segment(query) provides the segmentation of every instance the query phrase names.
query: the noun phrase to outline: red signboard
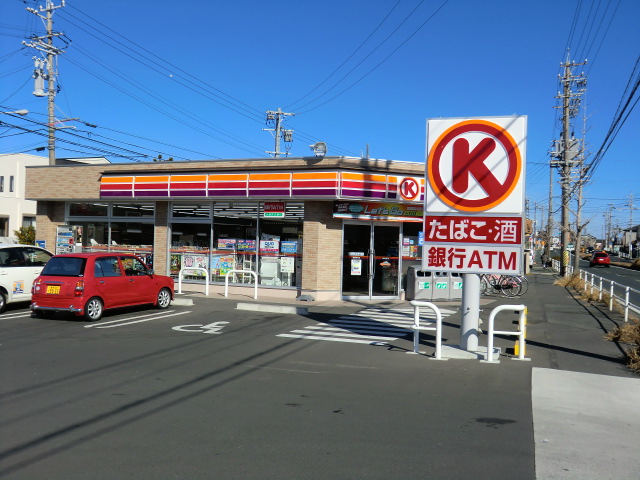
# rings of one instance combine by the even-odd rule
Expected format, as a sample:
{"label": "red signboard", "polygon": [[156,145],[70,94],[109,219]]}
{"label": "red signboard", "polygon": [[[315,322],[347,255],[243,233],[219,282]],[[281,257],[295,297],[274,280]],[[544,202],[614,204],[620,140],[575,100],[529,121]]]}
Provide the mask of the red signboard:
{"label": "red signboard", "polygon": [[500,274],[512,274],[521,270],[522,266],[522,255],[518,246],[507,246],[447,245],[442,245],[424,243],[423,248],[423,267],[428,270],[438,270],[453,271],[461,273],[483,273],[488,272]]}
{"label": "red signboard", "polygon": [[522,217],[458,216],[438,216],[426,215],[424,223],[424,239],[425,243],[437,242],[442,243],[485,244],[518,245],[522,244]]}
{"label": "red signboard", "polygon": [[265,201],[263,209],[263,217],[279,217],[281,218],[285,216],[285,202],[275,202]]}

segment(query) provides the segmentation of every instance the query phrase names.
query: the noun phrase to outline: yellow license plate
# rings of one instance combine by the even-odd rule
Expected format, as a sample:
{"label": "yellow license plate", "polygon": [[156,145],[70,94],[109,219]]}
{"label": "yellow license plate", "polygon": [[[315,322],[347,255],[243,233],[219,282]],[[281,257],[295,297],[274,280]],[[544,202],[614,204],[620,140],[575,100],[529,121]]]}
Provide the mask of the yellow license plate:
{"label": "yellow license plate", "polygon": [[48,285],[46,291],[47,294],[59,294],[60,292],[60,288],[62,288],[58,285]]}

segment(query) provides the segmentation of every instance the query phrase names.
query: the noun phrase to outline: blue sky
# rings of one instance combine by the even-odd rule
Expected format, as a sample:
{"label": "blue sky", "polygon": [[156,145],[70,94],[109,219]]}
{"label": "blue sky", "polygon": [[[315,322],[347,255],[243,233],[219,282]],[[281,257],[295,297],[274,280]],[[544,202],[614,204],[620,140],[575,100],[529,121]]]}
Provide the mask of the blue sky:
{"label": "blue sky", "polygon": [[[528,115],[526,196],[529,202],[529,216],[541,219],[549,196],[549,144],[560,135],[557,95],[560,66],[570,46],[571,60],[589,62],[574,73],[587,73],[586,112],[586,143],[593,156],[603,144],[621,102],[638,79],[637,63],[640,53],[639,0],[564,0],[527,2],[512,0],[369,0],[192,2],[112,0],[108,2],[69,1],[54,13],[54,29],[70,39],[58,63],[60,91],[56,99],[58,119],[80,118],[63,124],[76,128],[59,131],[58,137],[74,143],[57,142],[57,156],[105,155],[113,161],[147,161],[159,153],[177,160],[268,157],[275,145],[264,121],[265,111],[280,109],[297,114],[286,119],[285,127],[294,130],[290,156],[310,155],[309,145],[319,140],[328,142],[328,155],[360,156],[368,149],[371,157],[424,163],[426,118]],[[586,232],[602,237],[605,214],[611,209],[614,226],[628,227],[632,206],[640,207],[640,171],[635,143],[640,133],[640,109],[634,109],[626,119],[585,187],[584,217],[591,220]],[[3,111],[25,108],[32,112],[24,119],[3,116],[2,121],[43,132],[47,99],[32,96],[33,51],[20,43],[31,35],[45,33],[41,20],[25,10],[45,2],[3,0],[0,24],[0,104]],[[46,144],[46,137],[0,127],[0,153],[23,152]],[[576,136],[583,136],[582,111],[575,122]],[[559,207],[559,188],[554,174],[554,209]],[[640,211],[634,210],[633,223],[640,224]]]}

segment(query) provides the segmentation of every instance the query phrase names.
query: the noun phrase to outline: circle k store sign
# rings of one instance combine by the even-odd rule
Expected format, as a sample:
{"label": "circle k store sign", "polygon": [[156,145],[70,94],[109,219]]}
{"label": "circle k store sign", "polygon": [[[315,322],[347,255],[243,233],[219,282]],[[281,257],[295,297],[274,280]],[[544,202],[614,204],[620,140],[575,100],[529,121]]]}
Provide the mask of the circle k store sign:
{"label": "circle k store sign", "polygon": [[471,213],[476,212],[522,214],[524,206],[524,150],[526,138],[526,116],[521,116],[507,117],[491,117],[479,119],[430,119],[427,126],[426,211],[430,213]]}

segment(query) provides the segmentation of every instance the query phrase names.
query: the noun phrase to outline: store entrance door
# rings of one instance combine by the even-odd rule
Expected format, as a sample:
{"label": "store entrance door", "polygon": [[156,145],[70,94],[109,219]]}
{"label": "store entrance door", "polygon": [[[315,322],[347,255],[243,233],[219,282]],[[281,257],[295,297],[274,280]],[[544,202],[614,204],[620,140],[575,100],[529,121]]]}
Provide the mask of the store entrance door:
{"label": "store entrance door", "polygon": [[354,224],[344,223],[342,290],[342,298],[398,298],[399,247],[400,225],[394,224],[369,222]]}

